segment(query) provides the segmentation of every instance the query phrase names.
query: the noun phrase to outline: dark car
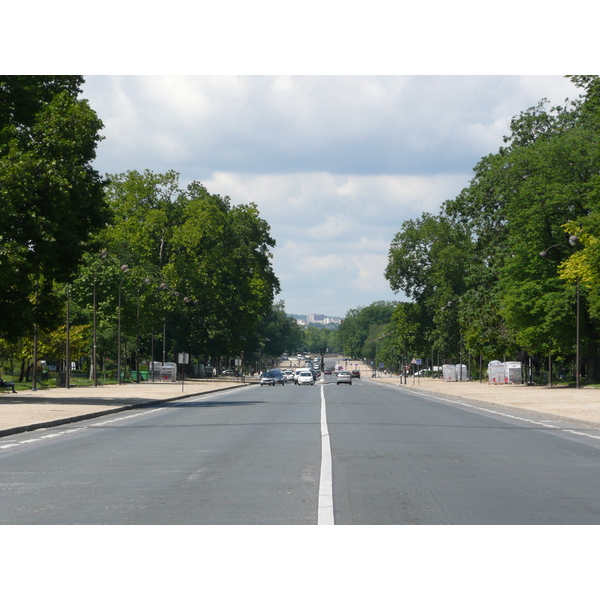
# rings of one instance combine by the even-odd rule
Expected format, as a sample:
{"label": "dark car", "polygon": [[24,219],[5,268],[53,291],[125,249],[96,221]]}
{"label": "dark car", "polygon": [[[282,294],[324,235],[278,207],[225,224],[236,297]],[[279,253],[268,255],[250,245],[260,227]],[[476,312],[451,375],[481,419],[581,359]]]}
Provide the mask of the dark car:
{"label": "dark car", "polygon": [[358,370],[354,370],[352,371],[351,372],[351,377],[354,378],[360,378],[360,371]]}
{"label": "dark car", "polygon": [[285,383],[285,378],[282,372],[280,371],[272,371],[271,373],[274,381],[274,385],[279,384],[284,385]]}

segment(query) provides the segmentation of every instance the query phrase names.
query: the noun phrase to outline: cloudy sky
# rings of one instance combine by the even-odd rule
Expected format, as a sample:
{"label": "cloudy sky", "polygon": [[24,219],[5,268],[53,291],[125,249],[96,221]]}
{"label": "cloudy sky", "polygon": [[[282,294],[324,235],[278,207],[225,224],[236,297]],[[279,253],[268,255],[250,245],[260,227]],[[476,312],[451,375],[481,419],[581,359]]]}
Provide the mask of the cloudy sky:
{"label": "cloudy sky", "polygon": [[443,201],[455,197],[470,180],[473,167],[482,156],[498,150],[511,118],[546,97],[555,105],[577,97],[579,91],[563,76],[432,76],[129,76],[87,75],[83,94],[103,121],[105,140],[100,144],[95,165],[101,173],[119,173],[132,169],[162,172],[172,168],[180,173],[182,183],[200,180],[210,192],[229,196],[234,204],[255,202],[277,241],[272,262],[282,285],[282,298],[289,313],[343,316],[347,310],[379,300],[401,300],[405,297],[393,293],[383,275],[390,243],[405,220],[419,217],[423,212],[437,213]]}

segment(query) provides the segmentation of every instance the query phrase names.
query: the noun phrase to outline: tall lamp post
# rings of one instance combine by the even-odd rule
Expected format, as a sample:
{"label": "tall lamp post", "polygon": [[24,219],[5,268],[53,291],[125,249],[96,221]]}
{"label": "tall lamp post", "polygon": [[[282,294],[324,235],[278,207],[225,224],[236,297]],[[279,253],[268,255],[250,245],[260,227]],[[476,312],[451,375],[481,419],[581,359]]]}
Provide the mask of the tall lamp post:
{"label": "tall lamp post", "polygon": [[[580,389],[580,278],[578,274],[576,281],[576,364],[575,369],[576,389]],[[539,253],[539,257],[546,258],[550,249],[560,245],[566,246],[566,244],[560,243],[549,246],[546,250]],[[571,235],[569,238],[569,245],[574,246],[579,242],[579,238],[575,235]]]}
{"label": "tall lamp post", "polygon": [[129,271],[129,267],[126,265],[122,265],[121,268],[123,275],[121,278],[119,285],[118,304],[118,346],[117,367],[117,371],[118,383],[120,386],[122,382],[121,379],[121,293],[122,283],[124,279],[124,275]]}

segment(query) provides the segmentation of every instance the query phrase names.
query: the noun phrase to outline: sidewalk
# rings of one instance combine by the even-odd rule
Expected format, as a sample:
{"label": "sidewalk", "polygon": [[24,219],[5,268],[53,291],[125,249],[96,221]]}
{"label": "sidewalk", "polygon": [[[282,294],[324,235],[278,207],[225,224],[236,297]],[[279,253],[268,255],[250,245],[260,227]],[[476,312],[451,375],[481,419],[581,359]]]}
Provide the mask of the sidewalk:
{"label": "sidewalk", "polygon": [[0,437],[31,430],[63,424],[139,407],[246,385],[235,381],[203,380],[186,380],[182,388],[182,383],[158,382],[153,383],[143,382],[139,384],[107,385],[92,387],[53,388],[34,391],[30,390],[20,391],[16,394],[6,392],[0,394]]}

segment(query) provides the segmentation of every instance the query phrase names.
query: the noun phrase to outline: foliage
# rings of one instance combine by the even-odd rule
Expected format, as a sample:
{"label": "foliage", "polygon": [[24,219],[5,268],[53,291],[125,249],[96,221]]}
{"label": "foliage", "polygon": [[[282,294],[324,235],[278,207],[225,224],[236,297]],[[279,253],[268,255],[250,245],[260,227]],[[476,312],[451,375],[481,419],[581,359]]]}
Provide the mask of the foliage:
{"label": "foliage", "polygon": [[[535,355],[574,356],[575,347],[576,282],[580,282],[581,328],[588,379],[600,378],[598,359],[598,318],[600,314],[600,248],[596,240],[600,238],[600,77],[576,76],[571,79],[586,92],[578,99],[549,109],[546,99],[512,119],[510,134],[502,139],[506,145],[477,163],[471,183],[455,198],[446,202],[438,216],[424,214],[421,219],[406,222],[391,244],[386,275],[393,290],[403,290],[416,306],[399,306],[394,316],[395,334],[398,342],[420,353],[426,344],[443,352],[455,352],[458,345],[490,359],[524,352]],[[569,243],[569,235],[576,235],[580,242],[574,246]]]}
{"label": "foliage", "polygon": [[55,293],[55,282],[66,282],[74,277],[82,254],[92,246],[92,236],[106,225],[110,217],[103,194],[104,181],[91,166],[102,124],[86,100],[78,99],[83,79],[77,76],[1,76],[0,81],[0,296],[2,303],[0,314],[0,334],[11,339],[32,333],[34,322],[44,328],[51,327],[61,308]]}
{"label": "foliage", "polygon": [[254,351],[262,346],[264,355],[275,357],[281,356],[285,352],[293,352],[302,347],[304,339],[303,332],[293,317],[288,317],[285,312],[284,302],[280,301],[272,306],[268,313],[261,321],[258,327],[257,334],[248,345],[246,351],[246,356],[250,356]]}
{"label": "foliage", "polygon": [[[229,198],[211,194],[197,181],[181,190],[178,173],[155,174],[147,170],[142,173],[134,171],[111,176],[106,198],[114,216],[112,226],[102,231],[96,238],[97,245],[106,249],[108,258],[103,259],[92,253],[86,256],[74,294],[76,304],[85,309],[85,319],[89,323],[93,304],[93,287],[96,280],[97,323],[100,331],[99,350],[105,352],[115,348],[119,311],[115,310],[121,295],[121,326],[123,343],[131,349],[137,348],[139,334],[141,351],[147,353],[150,336],[160,344],[165,330],[168,340],[167,354],[185,351],[198,356],[235,356],[247,348],[261,321],[272,309],[273,298],[279,290],[279,283],[272,269],[270,249],[275,245],[269,226],[260,216],[255,204],[232,206]],[[127,265],[126,274],[120,267]]]}
{"label": "foliage", "polygon": [[394,302],[377,301],[366,307],[359,307],[355,309],[350,309],[346,314],[338,330],[338,336],[339,342],[344,352],[352,357],[360,357],[365,344],[368,340],[370,327],[375,324],[379,324],[383,325],[388,323],[394,310],[396,303]]}

